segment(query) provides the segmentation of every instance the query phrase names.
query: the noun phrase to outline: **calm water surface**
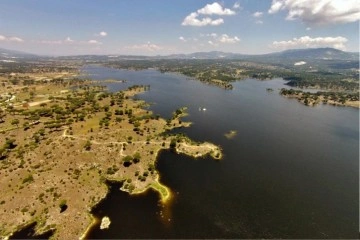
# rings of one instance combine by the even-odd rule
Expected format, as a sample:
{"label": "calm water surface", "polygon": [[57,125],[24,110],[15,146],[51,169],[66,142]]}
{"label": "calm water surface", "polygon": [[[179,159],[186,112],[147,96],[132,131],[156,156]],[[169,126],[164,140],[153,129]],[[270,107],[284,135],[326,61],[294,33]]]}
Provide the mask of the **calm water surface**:
{"label": "calm water surface", "polygon": [[[101,80],[109,78],[127,80],[127,83],[106,83],[111,91],[121,90],[135,84],[151,85],[151,90],[136,97],[153,103],[149,109],[167,119],[176,108],[187,106],[190,115],[184,119],[195,123],[189,128],[180,130],[196,141],[210,141],[223,147],[224,159],[218,162],[208,158],[195,160],[184,155],[176,155],[168,151],[162,151],[158,158],[157,167],[161,175],[161,181],[172,189],[175,196],[170,208],[170,220],[159,217],[164,209],[160,206],[158,194],[152,191],[138,196],[131,196],[118,190],[118,185],[110,185],[111,193],[93,212],[96,217],[109,216],[112,222],[109,230],[100,230],[97,225],[89,234],[88,238],[357,238],[359,234],[359,109],[322,105],[314,107],[307,107],[294,100],[286,99],[278,94],[278,89],[285,87],[282,79],[263,81],[248,79],[234,83],[234,90],[228,91],[203,84],[180,75],[159,72],[155,70],[132,71],[111,69],[98,66],[87,66],[82,70],[92,78]],[[236,130],[238,134],[232,139],[225,138],[224,134],[231,130]],[[265,88],[273,88],[275,92],[267,92]],[[199,111],[199,107],[205,107],[208,111]]]}

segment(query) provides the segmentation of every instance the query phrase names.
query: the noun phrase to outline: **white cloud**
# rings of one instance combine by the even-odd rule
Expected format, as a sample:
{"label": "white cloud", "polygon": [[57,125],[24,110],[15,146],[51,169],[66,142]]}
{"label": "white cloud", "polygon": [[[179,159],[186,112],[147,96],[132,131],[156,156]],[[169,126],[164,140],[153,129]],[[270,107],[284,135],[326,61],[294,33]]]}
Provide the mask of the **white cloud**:
{"label": "white cloud", "polygon": [[241,39],[239,37],[235,36],[232,37],[226,34],[222,34],[220,35],[216,33],[209,33],[207,34],[201,34],[199,35],[203,38],[207,38],[207,43],[214,46],[218,46],[220,44],[233,44],[241,41]]}
{"label": "white cloud", "polygon": [[218,40],[219,42],[224,43],[235,43],[240,41],[240,40],[237,36],[231,37],[230,37],[226,34],[222,34]]}
{"label": "white cloud", "polygon": [[14,37],[9,37],[2,35],[0,35],[0,41],[15,42],[19,43],[24,42],[24,40],[18,37],[12,36]]}
{"label": "white cloud", "polygon": [[222,18],[218,18],[220,19],[212,20],[210,25],[216,26],[224,23],[224,20]]}
{"label": "white cloud", "polygon": [[235,4],[234,2],[233,9],[240,9],[241,7],[240,3],[236,2]]}
{"label": "white cloud", "polygon": [[24,40],[18,37],[11,37],[10,36],[9,41],[16,42],[24,42]]}
{"label": "white cloud", "polygon": [[308,27],[307,26],[306,31],[310,31],[311,29],[312,28]]}
{"label": "white cloud", "polygon": [[71,43],[75,41],[73,40],[69,37],[67,37],[64,41],[64,42],[69,43]]}
{"label": "white cloud", "polygon": [[211,15],[234,15],[235,13],[236,12],[230,9],[224,8],[219,4],[220,3],[215,2],[211,4],[208,4],[204,7],[198,10],[197,11],[198,14]]}
{"label": "white cloud", "polygon": [[103,43],[96,40],[80,41],[76,41],[72,39],[69,37],[68,37],[63,40],[44,40],[38,41],[38,43],[52,45],[100,45]]}
{"label": "white cloud", "polygon": [[181,35],[178,39],[183,42],[190,42],[191,41],[196,42],[199,40],[196,38],[186,38],[182,36]]}
{"label": "white cloud", "polygon": [[346,49],[345,44],[345,43],[349,40],[345,38],[340,36],[336,37],[322,37],[312,38],[308,36],[304,36],[299,38],[294,38],[290,40],[286,41],[274,41],[272,44],[273,47],[278,48],[284,49],[295,48],[306,48],[325,47],[332,47],[337,49],[344,50]]}
{"label": "white cloud", "polygon": [[188,42],[187,41],[183,36],[180,36],[179,39],[180,40],[184,42]]}
{"label": "white cloud", "polygon": [[280,11],[284,10],[288,12],[286,19],[289,20],[295,20],[299,19],[308,24],[315,25],[319,25],[332,24],[354,22],[360,20],[360,0],[293,0],[273,0],[270,8],[267,13],[274,14]]}
{"label": "white cloud", "polygon": [[198,27],[210,25],[212,26],[216,26],[224,23],[224,19],[220,18],[214,20],[208,17],[200,19],[196,18],[198,17],[198,14],[195,12],[193,12],[184,19],[182,23],[183,26],[198,26]]}
{"label": "white cloud", "polygon": [[295,61],[294,66],[299,66],[307,64],[305,61],[298,61],[300,62],[296,62]]}
{"label": "white cloud", "polygon": [[149,42],[145,44],[141,44],[137,45],[137,44],[130,46],[126,46],[125,49],[141,50],[146,51],[153,52],[158,51],[164,49],[164,48],[152,43]]}
{"label": "white cloud", "polygon": [[272,3],[271,7],[268,11],[269,14],[273,14],[278,12],[279,11],[283,8],[283,4],[285,3],[281,3],[283,2],[277,0],[273,0]]}
{"label": "white cloud", "polygon": [[254,13],[253,16],[254,17],[258,18],[263,16],[263,12],[260,12],[258,11]]}
{"label": "white cloud", "polygon": [[86,43],[97,45],[101,45],[102,43],[96,40],[90,40]]}
{"label": "white cloud", "polygon": [[218,37],[217,36],[217,34],[215,33],[209,33],[211,34],[206,34],[206,36],[214,38]]}
{"label": "white cloud", "polygon": [[209,40],[208,43],[213,46],[217,46],[219,45],[213,42],[214,41]]}
{"label": "white cloud", "polygon": [[95,34],[94,35],[94,36],[99,37],[105,37],[109,34],[107,32],[103,31],[100,32]]}
{"label": "white cloud", "polygon": [[42,40],[40,41],[39,42],[39,43],[44,44],[54,45],[58,45],[63,44],[64,41],[60,40]]}
{"label": "white cloud", "polygon": [[260,18],[263,16],[263,12],[257,11],[252,14],[252,15],[256,20],[255,19],[255,24],[263,24],[263,20]]}
{"label": "white cloud", "polygon": [[98,34],[103,37],[104,37],[108,35],[107,32],[103,31]]}
{"label": "white cloud", "polygon": [[219,16],[230,15],[234,15],[237,13],[231,9],[225,8],[218,3],[216,2],[215,2],[211,4],[207,4],[204,8],[199,9],[195,12],[190,13],[188,16],[186,16],[181,25],[186,26],[196,26],[200,27],[209,25],[212,26],[216,26],[220,25],[224,23],[224,20],[221,18],[213,19],[209,17],[201,17],[201,15],[215,15]]}

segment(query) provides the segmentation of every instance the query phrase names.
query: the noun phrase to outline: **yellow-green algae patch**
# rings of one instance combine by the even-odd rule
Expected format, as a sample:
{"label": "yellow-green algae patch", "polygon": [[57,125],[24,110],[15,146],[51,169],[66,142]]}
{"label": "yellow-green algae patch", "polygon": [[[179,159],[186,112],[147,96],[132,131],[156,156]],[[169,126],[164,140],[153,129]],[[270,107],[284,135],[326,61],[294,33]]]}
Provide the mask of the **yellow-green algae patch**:
{"label": "yellow-green algae patch", "polygon": [[152,183],[151,183],[150,187],[160,193],[161,199],[161,200],[163,203],[167,203],[171,198],[171,192],[169,188],[163,185],[157,180]]}

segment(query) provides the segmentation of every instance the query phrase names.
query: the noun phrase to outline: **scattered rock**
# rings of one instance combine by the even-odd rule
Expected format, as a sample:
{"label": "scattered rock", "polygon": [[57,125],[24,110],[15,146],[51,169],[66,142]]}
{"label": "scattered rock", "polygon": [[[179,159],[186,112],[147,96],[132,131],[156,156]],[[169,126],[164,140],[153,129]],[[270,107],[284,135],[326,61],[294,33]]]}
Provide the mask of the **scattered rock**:
{"label": "scattered rock", "polygon": [[238,131],[233,130],[229,131],[229,132],[224,134],[225,137],[229,139],[230,139],[234,138],[237,134],[237,132]]}

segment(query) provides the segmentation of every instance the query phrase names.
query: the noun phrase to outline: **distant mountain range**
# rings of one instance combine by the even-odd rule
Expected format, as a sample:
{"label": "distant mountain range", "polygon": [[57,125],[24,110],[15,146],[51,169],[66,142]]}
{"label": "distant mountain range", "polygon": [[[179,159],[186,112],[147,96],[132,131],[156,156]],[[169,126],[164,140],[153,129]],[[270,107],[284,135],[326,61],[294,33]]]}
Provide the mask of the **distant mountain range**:
{"label": "distant mountain range", "polygon": [[[309,48],[307,49],[292,49],[268,54],[254,55],[241,54],[217,51],[205,52],[197,52],[189,54],[175,54],[163,56],[143,56],[121,55],[81,55],[57,57],[63,59],[90,59],[94,60],[119,59],[227,59],[242,60],[266,62],[274,61],[275,62],[287,60],[295,61],[318,60],[345,60],[359,61],[359,53],[347,52],[332,48]],[[15,61],[18,59],[23,59],[46,58],[45,56],[41,56],[24,52],[17,51],[0,48],[0,61]]]}
{"label": "distant mountain range", "polygon": [[306,49],[294,49],[283,51],[282,52],[269,54],[270,55],[277,56],[282,58],[293,59],[312,59],[333,60],[359,60],[359,53],[349,52],[347,52],[332,48],[310,48]]}
{"label": "distant mountain range", "polygon": [[309,48],[307,49],[294,49],[277,52],[268,54],[252,55],[222,52],[218,51],[206,52],[199,52],[188,54],[177,54],[166,56],[166,58],[193,59],[229,59],[252,60],[269,59],[278,58],[296,60],[298,59],[303,60],[311,59],[332,60],[359,60],[359,53],[347,52],[332,48]]}
{"label": "distant mountain range", "polygon": [[0,48],[0,59],[3,60],[11,60],[11,59],[15,60],[17,58],[31,58],[38,57],[38,55],[28,53],[19,51],[11,50]]}

